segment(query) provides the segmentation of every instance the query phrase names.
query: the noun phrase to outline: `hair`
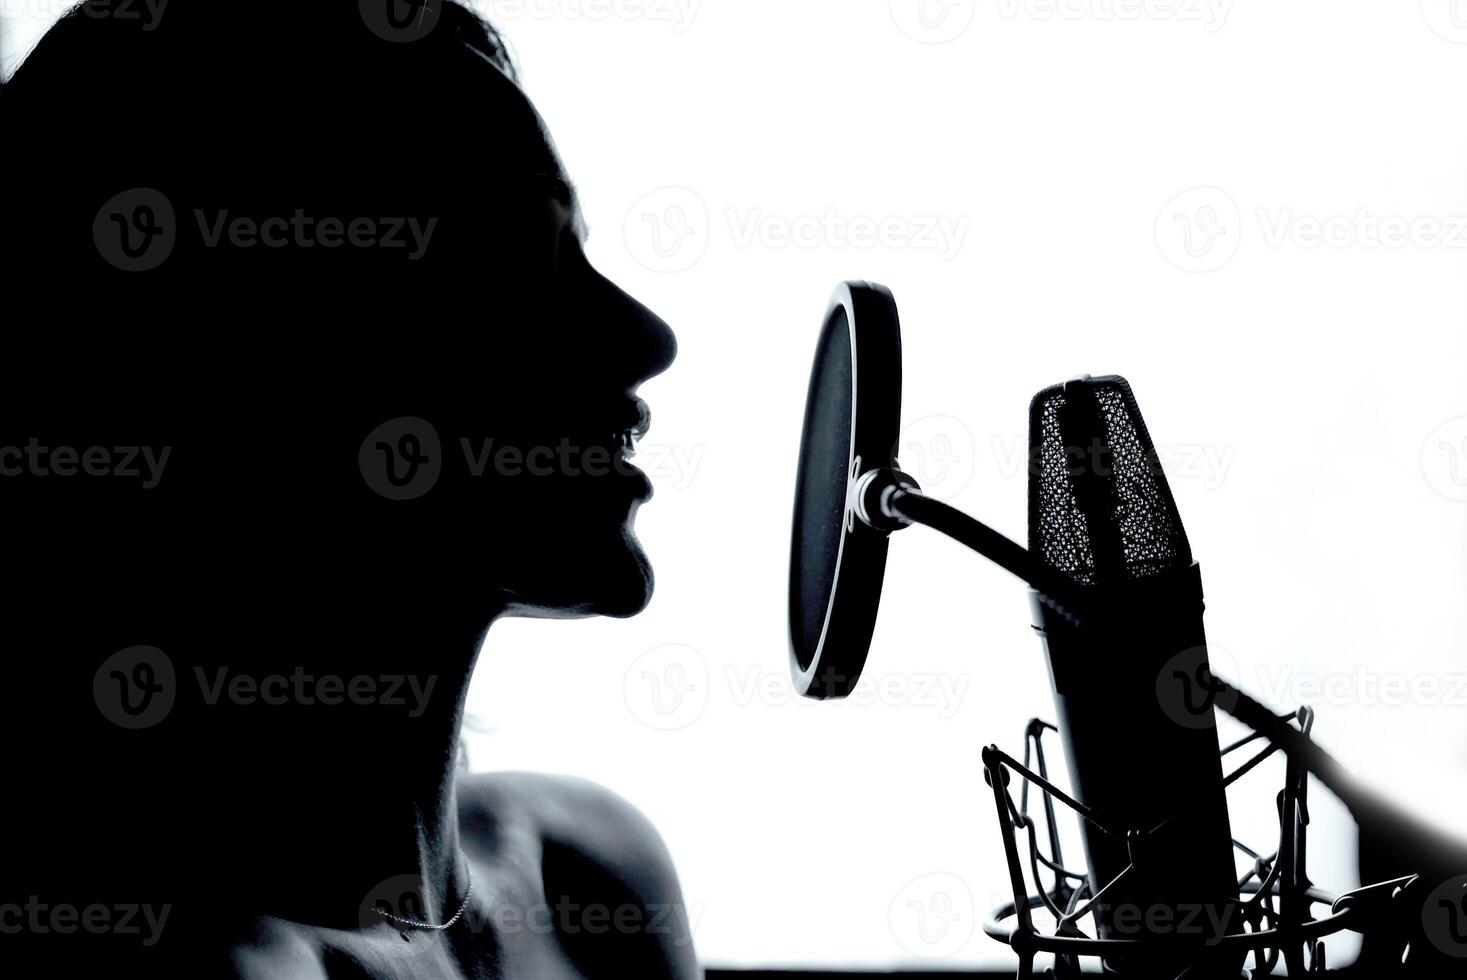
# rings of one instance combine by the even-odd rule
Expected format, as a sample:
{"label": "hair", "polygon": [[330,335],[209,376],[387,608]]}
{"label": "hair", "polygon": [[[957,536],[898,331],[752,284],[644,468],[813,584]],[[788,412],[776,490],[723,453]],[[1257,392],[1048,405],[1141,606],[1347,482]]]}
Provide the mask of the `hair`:
{"label": "hair", "polygon": [[[1,155],[13,190],[0,213],[0,257],[27,291],[44,282],[115,274],[94,246],[93,222],[102,207],[134,188],[158,191],[185,215],[197,211],[287,215],[300,206],[321,215],[357,215],[374,206],[384,214],[441,216],[428,257],[403,267],[400,251],[361,249],[295,254],[295,249],[271,250],[269,275],[283,275],[297,257],[303,276],[356,275],[365,265],[388,265],[410,277],[453,276],[501,200],[491,193],[500,176],[553,172],[541,123],[519,89],[519,71],[501,34],[463,2],[415,0],[424,29],[404,34],[373,19],[372,10],[401,9],[401,0],[310,0],[235,4],[224,0],[169,0],[154,22],[116,17],[113,0],[87,0],[69,10],[43,37],[0,91],[0,124],[8,137]],[[178,302],[180,285],[191,278],[196,294],[206,279],[253,279],[267,260],[259,250],[223,261],[197,250],[182,242],[158,276],[132,277],[105,295],[50,288],[57,301],[81,303],[145,295],[149,304]],[[388,283],[363,282],[351,302],[369,310]]]}
{"label": "hair", "polygon": [[[197,42],[206,37],[197,28],[205,25],[217,32],[213,41],[226,45],[248,39],[268,42],[271,35],[289,34],[319,42],[362,40],[371,26],[366,15],[373,0],[355,3],[344,0],[312,0],[308,3],[247,4],[212,0],[172,0],[150,21],[147,17],[121,18],[114,16],[115,0],[83,0],[68,9],[21,62],[10,83],[28,89],[34,75],[49,75],[48,68],[55,57],[68,64],[77,54],[76,44],[85,46],[104,39],[109,43],[121,37],[172,33],[174,21],[182,21]],[[518,70],[501,34],[487,21],[459,0],[420,0],[420,22],[429,26],[420,35],[398,39],[398,47],[406,54],[441,54],[455,47],[465,48],[494,66],[512,80],[519,82]],[[393,0],[379,0],[384,7]]]}

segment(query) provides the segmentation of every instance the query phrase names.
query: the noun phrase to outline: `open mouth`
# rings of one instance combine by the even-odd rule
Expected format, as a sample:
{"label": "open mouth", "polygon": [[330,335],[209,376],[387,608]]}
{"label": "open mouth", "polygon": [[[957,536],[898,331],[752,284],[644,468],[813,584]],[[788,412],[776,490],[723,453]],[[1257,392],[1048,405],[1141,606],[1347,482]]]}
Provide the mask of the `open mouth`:
{"label": "open mouth", "polygon": [[614,434],[613,443],[622,459],[630,461],[636,454],[637,442],[645,435],[650,426],[650,411],[645,401],[637,399],[633,406],[636,416],[635,420]]}

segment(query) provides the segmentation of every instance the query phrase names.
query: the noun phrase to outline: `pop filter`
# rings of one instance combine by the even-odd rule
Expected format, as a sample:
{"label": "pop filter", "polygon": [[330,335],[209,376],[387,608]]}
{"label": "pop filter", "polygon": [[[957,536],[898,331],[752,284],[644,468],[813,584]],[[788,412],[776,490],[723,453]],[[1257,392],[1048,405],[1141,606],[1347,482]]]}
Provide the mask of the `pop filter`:
{"label": "pop filter", "polygon": [[902,381],[900,327],[894,297],[884,286],[863,282],[845,282],[836,288],[820,333],[808,390],[797,475],[790,566],[789,607],[792,676],[800,694],[814,698],[844,697],[853,689],[865,662],[877,614],[887,555],[888,533],[856,517],[854,489],[865,472],[892,465],[891,455],[898,438]]}
{"label": "pop filter", "polygon": [[1083,603],[1071,580],[1037,560],[1019,544],[944,503],[922,495],[916,483],[900,469],[894,453],[899,435],[902,373],[900,328],[895,300],[886,287],[866,282],[845,282],[836,289],[820,332],[807,398],[796,485],[789,586],[789,621],[792,677],[800,694],[817,699],[846,697],[854,688],[866,660],[879,605],[890,533],[914,523],[925,525],[962,543],[1029,583],[1042,603],[1076,626]]}

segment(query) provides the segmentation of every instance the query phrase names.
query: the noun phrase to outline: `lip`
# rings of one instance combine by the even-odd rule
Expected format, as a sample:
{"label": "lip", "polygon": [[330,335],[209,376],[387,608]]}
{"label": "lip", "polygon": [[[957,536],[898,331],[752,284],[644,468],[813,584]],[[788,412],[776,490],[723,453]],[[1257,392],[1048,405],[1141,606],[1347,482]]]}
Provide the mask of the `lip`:
{"label": "lip", "polygon": [[[644,472],[633,463],[636,451],[635,442],[646,434],[651,424],[651,410],[643,399],[628,394],[581,408],[573,417],[562,417],[547,424],[537,436],[529,436],[526,445],[549,447],[554,459],[548,464],[560,475],[575,479],[589,489],[599,487],[617,499],[648,500],[652,495],[651,481]],[[576,457],[566,464],[576,467],[568,472],[557,461],[564,451]],[[594,453],[582,459],[579,454]]]}
{"label": "lip", "polygon": [[643,437],[650,428],[651,414],[649,405],[642,398],[634,398],[620,415],[626,423],[613,431],[613,439],[623,445],[619,468],[622,474],[635,482],[636,486],[635,498],[643,502],[650,500],[653,495],[653,488],[649,476],[629,461],[635,456],[635,443]]}
{"label": "lip", "polygon": [[618,420],[609,432],[613,442],[622,452],[629,456],[635,454],[635,445],[649,430],[651,422],[650,408],[644,400],[638,398],[626,404],[623,410],[610,414]]}
{"label": "lip", "polygon": [[635,398],[614,414],[619,424],[615,424],[612,430],[614,434],[629,433],[638,438],[644,436],[650,427],[651,421],[651,414],[649,405],[642,398]]}

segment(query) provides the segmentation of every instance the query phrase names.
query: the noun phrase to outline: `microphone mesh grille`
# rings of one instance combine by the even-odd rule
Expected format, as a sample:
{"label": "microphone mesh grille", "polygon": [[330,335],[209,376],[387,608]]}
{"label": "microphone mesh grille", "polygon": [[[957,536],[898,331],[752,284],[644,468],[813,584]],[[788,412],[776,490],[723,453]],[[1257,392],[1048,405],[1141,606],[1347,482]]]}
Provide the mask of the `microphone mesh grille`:
{"label": "microphone mesh grille", "polygon": [[1044,389],[1032,400],[1030,412],[1029,549],[1052,567],[1087,585],[1140,579],[1192,564],[1190,547],[1171,492],[1129,384],[1119,375],[1074,381]]}

